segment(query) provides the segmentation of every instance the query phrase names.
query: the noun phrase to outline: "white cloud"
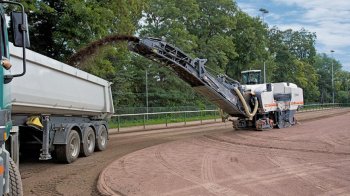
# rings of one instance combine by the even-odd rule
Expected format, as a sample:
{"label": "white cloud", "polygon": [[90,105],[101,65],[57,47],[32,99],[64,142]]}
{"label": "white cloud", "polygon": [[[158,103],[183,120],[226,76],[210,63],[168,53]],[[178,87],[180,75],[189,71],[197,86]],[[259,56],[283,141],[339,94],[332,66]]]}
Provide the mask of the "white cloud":
{"label": "white cloud", "polygon": [[[249,15],[254,17],[259,16],[257,17],[261,17],[261,12],[257,11],[261,8],[259,8],[255,5],[250,3],[239,3],[239,8],[245,12]],[[274,20],[278,20],[281,19],[281,16],[277,14],[273,13],[269,12],[271,13],[269,13],[264,17],[268,17]]]}
{"label": "white cloud", "polygon": [[271,0],[277,4],[287,6],[297,6],[303,13],[294,19],[293,24],[286,24],[282,21],[274,21],[276,26],[282,29],[291,28],[295,30],[299,30],[302,27],[312,32],[316,32],[317,40],[318,52],[328,54],[331,49],[337,51],[333,54],[336,59],[340,60],[346,70],[350,71],[350,5],[350,1],[340,0],[307,0],[309,1],[301,0]]}
{"label": "white cloud", "polygon": [[299,30],[302,28],[304,28],[311,32],[316,32],[317,38],[317,42],[324,45],[329,46],[329,48],[337,49],[341,49],[346,48],[350,46],[350,24],[348,25],[344,25],[340,28],[337,24],[331,23],[325,23],[325,22],[318,25],[313,25],[296,23],[292,24],[276,23],[275,25],[279,27],[282,30],[291,29],[295,30]]}
{"label": "white cloud", "polygon": [[251,16],[255,16],[257,12],[256,9],[257,8],[253,5],[249,3],[240,3],[239,6],[239,8]]}
{"label": "white cloud", "polygon": [[250,0],[241,0],[238,4],[241,9],[253,17],[262,15],[259,11],[260,6],[267,8],[271,12],[265,16],[265,21],[271,26],[276,26],[283,30],[289,29],[300,30],[302,27],[311,32],[315,32],[317,36],[316,45],[317,51],[320,53],[325,53],[330,55],[330,50],[335,50],[334,57],[342,63],[344,69],[350,71],[350,1],[346,0],[306,0],[270,0],[266,1]]}
{"label": "white cloud", "polygon": [[325,8],[330,9],[334,8],[339,9],[349,8],[350,2],[346,0],[331,0],[333,1],[325,0],[306,0],[308,1],[302,0],[271,0],[273,1],[277,4],[296,5],[300,7],[307,8],[314,8],[321,7]]}

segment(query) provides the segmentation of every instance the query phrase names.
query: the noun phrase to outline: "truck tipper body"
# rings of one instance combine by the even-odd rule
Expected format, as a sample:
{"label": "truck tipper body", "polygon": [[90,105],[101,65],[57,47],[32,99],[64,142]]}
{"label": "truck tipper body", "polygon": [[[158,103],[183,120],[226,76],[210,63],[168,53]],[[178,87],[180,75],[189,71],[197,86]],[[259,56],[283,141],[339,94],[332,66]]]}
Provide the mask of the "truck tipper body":
{"label": "truck tipper body", "polygon": [[[27,71],[26,75],[11,82],[11,86],[12,96],[11,100],[12,104],[12,113],[16,115],[19,114],[37,114],[60,115],[70,115],[87,116],[98,119],[105,119],[111,116],[114,112],[110,87],[111,83],[98,77],[48,57],[32,51],[27,50]],[[16,64],[22,61],[21,51],[10,43],[11,64]],[[15,67],[14,70],[19,69]]]}
{"label": "truck tipper body", "polygon": [[[95,150],[103,150],[106,148],[108,136],[108,128],[107,121],[114,112],[111,89],[110,87],[111,83],[98,77],[53,59],[27,49],[27,72],[24,76],[11,82],[11,93],[12,115],[14,132],[19,132],[21,146],[31,145],[36,144],[41,145],[41,153],[39,158],[42,160],[47,160],[52,158],[51,153],[54,150],[58,160],[63,162],[70,163],[76,160],[79,154],[85,156],[90,156]],[[13,64],[21,63],[22,59],[21,51],[10,44],[11,58]],[[18,160],[17,147],[11,148],[14,159]],[[16,66],[12,71],[16,72],[18,68]]]}

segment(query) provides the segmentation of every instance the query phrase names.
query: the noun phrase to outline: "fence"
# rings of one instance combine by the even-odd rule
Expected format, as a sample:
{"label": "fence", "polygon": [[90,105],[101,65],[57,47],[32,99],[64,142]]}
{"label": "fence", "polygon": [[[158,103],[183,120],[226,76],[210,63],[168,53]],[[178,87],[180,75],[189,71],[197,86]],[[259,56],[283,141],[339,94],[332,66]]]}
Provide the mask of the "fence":
{"label": "fence", "polygon": [[110,127],[118,128],[118,133],[121,127],[139,126],[143,126],[143,129],[146,129],[146,125],[163,124],[167,127],[171,123],[178,123],[180,122],[187,126],[187,122],[192,121],[200,121],[200,124],[203,124],[203,121],[208,119],[212,120],[216,122],[218,118],[221,118],[217,109],[213,110],[206,110],[184,111],[158,112],[150,113],[125,114],[114,115],[110,123]]}
{"label": "fence", "polygon": [[169,112],[188,111],[208,110],[216,110],[217,108],[217,107],[213,105],[209,105],[209,106],[200,107],[196,106],[188,106],[168,107],[125,107],[118,107],[114,110],[116,110],[116,114],[120,115],[121,114],[131,114],[150,113]]}
{"label": "fence", "polygon": [[323,110],[339,108],[350,107],[350,104],[348,103],[325,103],[321,104],[315,103],[314,104],[310,104],[304,105],[300,108],[298,112],[305,112],[312,111]]}
{"label": "fence", "polygon": [[[148,113],[144,112],[140,113],[123,113],[126,112],[130,112],[145,111],[147,108],[128,108],[122,109],[118,108],[117,112],[121,114],[114,115],[110,122],[110,128],[117,128],[119,133],[121,127],[142,126],[145,130],[147,125],[164,124],[166,128],[171,123],[181,123],[185,125],[190,121],[199,121],[202,125],[204,120],[213,120],[213,123],[222,118],[218,109],[208,109],[200,110],[196,107],[190,107],[164,108],[163,107],[155,108],[148,108]],[[304,112],[322,110],[339,108],[350,107],[350,104],[336,103],[326,103],[322,104],[308,104],[301,107],[297,112]],[[182,109],[188,109],[190,110],[178,111]]]}

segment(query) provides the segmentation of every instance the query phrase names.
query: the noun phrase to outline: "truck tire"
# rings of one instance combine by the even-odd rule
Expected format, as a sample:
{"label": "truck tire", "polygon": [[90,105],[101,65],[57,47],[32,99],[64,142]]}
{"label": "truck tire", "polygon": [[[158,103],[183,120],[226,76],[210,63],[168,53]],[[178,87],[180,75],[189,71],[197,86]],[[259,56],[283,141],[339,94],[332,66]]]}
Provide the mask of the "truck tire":
{"label": "truck tire", "polygon": [[106,127],[103,125],[101,125],[97,134],[96,139],[96,151],[102,151],[106,149],[108,141],[108,133]]}
{"label": "truck tire", "polygon": [[6,195],[11,196],[22,196],[23,194],[23,190],[21,178],[20,173],[16,164],[12,159],[13,158],[10,158],[9,167],[9,193]]}
{"label": "truck tire", "polygon": [[59,162],[70,163],[74,162],[78,157],[80,152],[80,139],[79,135],[77,131],[72,129],[69,134],[68,137],[67,144],[61,145],[56,145],[56,148],[55,148],[57,159]]}
{"label": "truck tire", "polygon": [[80,149],[82,149],[81,151],[81,155],[85,157],[87,157],[91,155],[94,152],[95,148],[96,139],[94,131],[91,127],[87,127],[85,131],[85,137],[83,139],[83,143],[81,145]]}

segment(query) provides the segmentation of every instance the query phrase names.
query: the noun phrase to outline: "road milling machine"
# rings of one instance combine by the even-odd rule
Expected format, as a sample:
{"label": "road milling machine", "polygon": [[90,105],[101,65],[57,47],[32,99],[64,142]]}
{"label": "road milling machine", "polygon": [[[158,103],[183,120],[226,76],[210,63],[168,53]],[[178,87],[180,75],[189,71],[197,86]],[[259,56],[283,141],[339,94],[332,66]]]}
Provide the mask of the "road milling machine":
{"label": "road milling machine", "polygon": [[274,83],[261,83],[261,70],[251,70],[242,72],[242,83],[232,79],[225,75],[221,75],[215,76],[207,71],[205,64],[207,60],[198,58],[192,58],[184,52],[160,39],[153,38],[129,39],[129,48],[130,50],[165,66],[167,66],[175,72],[177,76],[186,82],[197,92],[205,97],[220,108],[231,117],[237,117],[233,122],[233,126],[238,129],[255,127],[258,130],[269,129],[274,127],[283,128],[291,126],[296,124],[295,114],[299,107],[303,105],[303,90],[295,84],[286,82]]}

